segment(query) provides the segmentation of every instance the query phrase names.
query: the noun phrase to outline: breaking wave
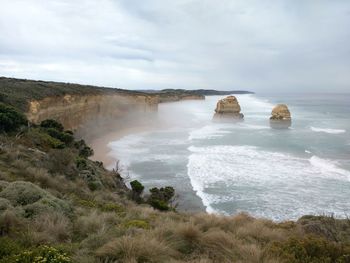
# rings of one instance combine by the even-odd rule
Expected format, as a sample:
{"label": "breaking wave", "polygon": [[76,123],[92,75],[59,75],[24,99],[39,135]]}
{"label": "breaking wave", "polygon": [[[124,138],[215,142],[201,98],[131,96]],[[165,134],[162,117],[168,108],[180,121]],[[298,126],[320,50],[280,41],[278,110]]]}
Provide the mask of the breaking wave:
{"label": "breaking wave", "polygon": [[317,132],[321,132],[331,134],[341,134],[346,132],[347,131],[343,129],[339,129],[323,128],[311,127],[313,126],[310,127],[312,131]]}

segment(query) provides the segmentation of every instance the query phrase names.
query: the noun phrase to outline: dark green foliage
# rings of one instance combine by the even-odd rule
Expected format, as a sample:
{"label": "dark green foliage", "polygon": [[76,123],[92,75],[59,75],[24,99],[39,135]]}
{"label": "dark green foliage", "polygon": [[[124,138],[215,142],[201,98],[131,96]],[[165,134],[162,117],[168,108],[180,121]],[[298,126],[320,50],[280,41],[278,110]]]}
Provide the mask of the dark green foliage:
{"label": "dark green foliage", "polygon": [[14,108],[10,106],[8,106],[2,103],[0,103],[0,132],[12,132],[17,130],[22,126],[27,124],[27,120],[25,116]]}
{"label": "dark green foliage", "polygon": [[40,125],[41,127],[46,128],[51,128],[61,132],[65,129],[64,128],[62,124],[56,121],[51,119],[47,119],[47,120],[42,121]]}
{"label": "dark green foliage", "polygon": [[151,194],[150,198],[158,199],[161,200],[165,202],[169,202],[174,196],[175,195],[175,191],[173,187],[168,186],[163,188],[159,188],[153,187],[155,188],[150,189]]}
{"label": "dark green foliage", "polygon": [[144,187],[139,181],[135,180],[131,182],[130,181],[130,185],[132,189],[131,198],[138,203],[144,202],[142,201],[141,195],[144,189]]}
{"label": "dark green foliage", "polygon": [[83,148],[79,151],[79,155],[83,157],[87,158],[93,155],[94,153],[93,149],[87,146]]}
{"label": "dark green foliage", "polygon": [[69,203],[54,196],[48,192],[34,184],[29,182],[17,181],[11,183],[4,189],[0,193],[0,197],[6,199],[10,202],[12,206],[17,207],[21,210],[23,210],[23,215],[26,217],[32,217],[44,213],[51,212],[55,211],[61,213],[68,214],[72,213],[72,209]]}
{"label": "dark green foliage", "polygon": [[79,140],[81,141],[77,141],[74,143],[74,147],[79,150],[79,155],[82,157],[87,158],[93,155],[94,154],[93,149],[86,145],[86,142],[83,140]]}
{"label": "dark green foliage", "polygon": [[174,197],[175,195],[175,191],[173,187],[167,186],[168,187],[160,188],[153,188],[149,190],[151,194],[148,199],[148,203],[153,207],[159,210],[164,211],[172,209],[169,205]]}
{"label": "dark green foliage", "polygon": [[76,160],[76,165],[79,170],[83,170],[87,168],[87,160],[85,158],[77,157]]}
{"label": "dark green foliage", "polygon": [[3,262],[12,263],[19,263],[17,262],[26,263],[44,263],[42,262],[49,263],[69,263],[73,262],[67,255],[66,253],[53,247],[47,246],[39,246],[41,247],[34,248],[30,250],[26,250],[21,252],[16,255],[5,258],[1,263]]}
{"label": "dark green foliage", "polygon": [[316,263],[320,262],[329,263],[333,262],[342,263],[350,262],[350,247],[345,247],[338,244],[334,242],[327,241],[326,239],[313,236],[307,236],[301,239],[293,238],[288,239],[286,242],[274,242],[266,251],[267,254],[274,255],[284,260],[281,262],[296,263]]}
{"label": "dark green foliage", "polygon": [[157,199],[151,198],[153,199],[149,199],[149,203],[152,207],[161,211],[166,211],[170,210],[170,207],[169,206],[165,201]]}
{"label": "dark green foliage", "polygon": [[53,128],[50,128],[46,129],[46,132],[52,137],[59,140],[64,143],[64,144],[69,146],[74,140],[74,137],[72,135],[65,132],[61,132]]}
{"label": "dark green foliage", "polygon": [[134,192],[140,195],[140,193],[141,195],[144,189],[144,186],[137,180],[133,180],[135,181],[130,182],[131,187],[133,192]]}
{"label": "dark green foliage", "polygon": [[4,262],[3,259],[14,254],[20,253],[21,249],[21,247],[18,243],[11,239],[6,237],[1,237],[0,240],[0,263],[3,262]]}
{"label": "dark green foliage", "polygon": [[54,138],[48,134],[43,130],[35,128],[31,128],[26,134],[26,138],[31,144],[35,144],[32,146],[40,147],[46,149],[52,148],[55,149],[62,149],[66,147],[65,143],[64,143],[58,139]]}
{"label": "dark green foliage", "polygon": [[88,186],[91,191],[95,191],[99,189],[101,189],[102,185],[100,181],[94,180],[92,180],[88,182]]}

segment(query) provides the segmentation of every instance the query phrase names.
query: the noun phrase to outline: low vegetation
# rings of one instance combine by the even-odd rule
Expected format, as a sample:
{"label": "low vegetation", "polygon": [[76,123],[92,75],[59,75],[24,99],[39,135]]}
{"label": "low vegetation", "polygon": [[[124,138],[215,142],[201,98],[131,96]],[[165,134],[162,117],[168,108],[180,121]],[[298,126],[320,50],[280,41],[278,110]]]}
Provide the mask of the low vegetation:
{"label": "low vegetation", "polygon": [[[100,162],[93,162],[87,158],[94,152],[82,141],[75,141],[72,132],[66,130],[58,123],[50,119],[38,125],[27,125],[26,120],[13,125],[1,121],[2,128],[0,135],[0,263],[28,262],[67,263],[80,262],[84,263],[141,262],[189,262],[194,263],[223,262],[314,263],[318,262],[341,263],[350,262],[350,221],[345,219],[336,219],[330,216],[305,216],[294,222],[274,222],[262,219],[256,219],[246,214],[240,214],[230,217],[205,214],[188,214],[179,212],[174,209],[173,202],[175,191],[172,187],[152,188],[147,194],[142,184],[137,181],[131,182],[130,189],[126,187],[124,182],[118,171],[107,171]],[[18,116],[23,116],[17,110],[6,105],[1,113],[7,116],[12,124]]]}

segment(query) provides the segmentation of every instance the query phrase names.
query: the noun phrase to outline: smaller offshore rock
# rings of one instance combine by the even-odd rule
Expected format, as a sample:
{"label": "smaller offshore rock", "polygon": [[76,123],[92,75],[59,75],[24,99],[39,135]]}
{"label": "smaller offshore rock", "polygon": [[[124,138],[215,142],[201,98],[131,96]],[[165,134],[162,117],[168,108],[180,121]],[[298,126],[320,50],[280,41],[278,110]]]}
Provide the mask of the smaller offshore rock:
{"label": "smaller offshore rock", "polygon": [[245,117],[244,116],[241,112],[241,108],[236,97],[234,96],[229,96],[225,98],[218,101],[213,119],[215,121],[224,121],[237,120],[241,120]]}
{"label": "smaller offshore rock", "polygon": [[288,129],[291,125],[291,115],[287,105],[283,104],[279,104],[273,108],[270,119],[270,126],[275,129]]}

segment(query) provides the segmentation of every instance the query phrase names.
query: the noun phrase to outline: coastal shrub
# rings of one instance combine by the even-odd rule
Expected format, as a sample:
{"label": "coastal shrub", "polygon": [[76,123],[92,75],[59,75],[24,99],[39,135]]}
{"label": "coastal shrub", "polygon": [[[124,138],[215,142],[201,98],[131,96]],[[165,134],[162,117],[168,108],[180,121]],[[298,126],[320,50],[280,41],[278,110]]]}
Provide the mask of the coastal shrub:
{"label": "coastal shrub", "polygon": [[70,145],[74,140],[74,136],[68,133],[59,131],[53,128],[47,128],[46,131],[50,136],[54,138],[59,140],[67,145]]}
{"label": "coastal shrub", "polygon": [[299,239],[295,238],[291,238],[284,242],[273,242],[266,250],[266,254],[272,256],[282,259],[282,262],[301,263],[331,262],[343,263],[350,261],[350,246],[345,247],[333,242],[327,241],[326,239],[313,236],[306,236]]}
{"label": "coastal shrub", "polygon": [[8,186],[9,182],[1,180],[0,181],[0,191],[1,191],[6,187]]}
{"label": "coastal shrub", "polygon": [[65,148],[65,144],[61,141],[53,137],[39,129],[35,128],[33,128],[28,131],[26,135],[27,139],[30,143],[43,148],[46,149],[54,148],[55,149],[61,149]]}
{"label": "coastal shrub", "polygon": [[0,197],[4,198],[10,201],[13,206],[15,206],[22,205],[22,206],[34,203],[36,202],[45,196],[46,196],[46,192],[44,190],[37,186],[31,183],[22,181],[15,181],[17,182],[10,183],[4,190],[0,192]]}
{"label": "coastal shrub", "polygon": [[100,207],[101,211],[106,212],[113,212],[118,213],[125,212],[125,210],[122,206],[115,203],[108,203],[100,205]]}
{"label": "coastal shrub", "polygon": [[1,198],[0,196],[0,212],[10,208],[12,208],[11,202],[8,200],[4,198]]}
{"label": "coastal shrub", "polygon": [[41,127],[46,128],[51,128],[61,132],[63,132],[64,128],[62,124],[56,121],[51,119],[47,119],[47,120],[42,121],[40,125]]}
{"label": "coastal shrub", "polygon": [[7,237],[0,237],[0,263],[5,261],[3,259],[9,256],[14,255],[20,253],[22,249],[18,242],[14,241],[14,240]]}
{"label": "coastal shrub", "polygon": [[79,155],[81,156],[87,158],[93,155],[94,153],[93,149],[87,146],[83,147],[81,150],[80,148]]}
{"label": "coastal shrub", "polygon": [[83,170],[87,168],[87,161],[86,159],[81,157],[77,157],[76,160],[76,166],[79,170]]}
{"label": "coastal shrub", "polygon": [[150,227],[150,226],[148,222],[144,220],[131,220],[124,223],[124,227],[127,228],[132,228],[149,229]]}
{"label": "coastal shrub", "polygon": [[141,195],[144,189],[144,186],[137,180],[133,180],[135,181],[131,181],[130,184],[133,192],[137,193],[137,194]]}
{"label": "coastal shrub", "polygon": [[327,216],[316,216],[309,215],[301,217],[297,222],[306,233],[324,237],[328,240],[336,242],[350,242],[350,223],[349,219],[335,219],[333,215]]}
{"label": "coastal shrub", "polygon": [[141,203],[142,201],[141,195],[144,189],[144,186],[137,180],[133,180],[135,181],[131,181],[130,184],[132,190],[131,194],[131,198],[138,203]]}
{"label": "coastal shrub", "polygon": [[169,205],[175,195],[175,191],[173,187],[167,186],[168,187],[157,188],[155,187],[149,190],[151,194],[148,199],[148,203],[154,208],[162,211],[166,211],[172,209]]}
{"label": "coastal shrub", "polygon": [[84,140],[79,140],[74,143],[74,147],[79,150],[79,155],[82,157],[87,158],[93,155],[94,153],[93,149],[88,146]]}
{"label": "coastal shrub", "polygon": [[25,212],[25,217],[32,217],[39,214],[56,211],[61,213],[70,214],[72,211],[71,206],[66,202],[53,196],[53,195],[39,187],[29,182],[15,181],[17,182],[10,183],[4,190],[0,192],[0,197],[6,199],[14,206],[21,206]]}
{"label": "coastal shrub", "polygon": [[162,211],[167,211],[171,208],[169,206],[165,201],[157,199],[151,199],[148,201],[151,206],[156,209]]}
{"label": "coastal shrub", "polygon": [[24,114],[23,114],[19,112],[14,108],[10,106],[0,103],[0,133],[3,132],[12,132],[17,130],[22,126],[27,124],[27,120]]}
{"label": "coastal shrub", "polygon": [[73,261],[69,258],[67,254],[62,251],[57,249],[53,247],[44,245],[37,248],[35,248],[31,250],[26,250],[14,256],[7,259],[7,263],[19,263],[17,262],[26,263],[72,263]]}

